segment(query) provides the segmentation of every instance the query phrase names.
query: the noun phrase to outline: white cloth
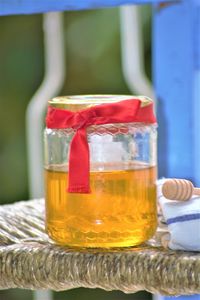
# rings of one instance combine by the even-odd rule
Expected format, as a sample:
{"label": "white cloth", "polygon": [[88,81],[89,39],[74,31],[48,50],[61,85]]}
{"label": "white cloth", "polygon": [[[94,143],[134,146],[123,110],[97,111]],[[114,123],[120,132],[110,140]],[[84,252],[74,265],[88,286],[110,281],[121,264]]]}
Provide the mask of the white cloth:
{"label": "white cloth", "polygon": [[158,187],[157,191],[158,199],[164,218],[168,226],[169,234],[170,232],[169,238],[168,247],[175,250],[200,251],[200,196],[192,196],[192,198],[187,201],[167,200],[162,194],[162,185],[166,179],[162,179],[158,180],[157,187]]}

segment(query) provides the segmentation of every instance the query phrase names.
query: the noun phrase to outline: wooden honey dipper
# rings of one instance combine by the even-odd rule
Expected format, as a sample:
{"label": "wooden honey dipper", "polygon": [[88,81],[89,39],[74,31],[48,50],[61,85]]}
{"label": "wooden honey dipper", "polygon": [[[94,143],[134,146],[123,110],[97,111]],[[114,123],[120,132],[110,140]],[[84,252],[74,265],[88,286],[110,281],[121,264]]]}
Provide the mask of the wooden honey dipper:
{"label": "wooden honey dipper", "polygon": [[183,179],[169,179],[163,184],[162,189],[163,196],[171,200],[177,200],[184,201],[189,200],[192,196],[193,194],[198,195],[200,195],[200,188],[195,188],[192,183],[191,181]]}

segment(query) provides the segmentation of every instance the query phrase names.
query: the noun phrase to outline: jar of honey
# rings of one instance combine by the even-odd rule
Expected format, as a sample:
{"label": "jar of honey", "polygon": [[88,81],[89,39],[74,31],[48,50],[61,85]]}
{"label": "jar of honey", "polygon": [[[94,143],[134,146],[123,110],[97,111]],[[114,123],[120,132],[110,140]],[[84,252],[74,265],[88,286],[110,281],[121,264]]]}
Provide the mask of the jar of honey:
{"label": "jar of honey", "polygon": [[141,96],[101,95],[58,97],[49,101],[44,139],[45,143],[45,172],[46,228],[49,235],[57,244],[80,247],[100,247],[105,248],[134,246],[142,243],[152,237],[156,229],[157,224],[156,201],[156,143],[157,137],[156,122],[153,111],[153,104],[151,99]]}

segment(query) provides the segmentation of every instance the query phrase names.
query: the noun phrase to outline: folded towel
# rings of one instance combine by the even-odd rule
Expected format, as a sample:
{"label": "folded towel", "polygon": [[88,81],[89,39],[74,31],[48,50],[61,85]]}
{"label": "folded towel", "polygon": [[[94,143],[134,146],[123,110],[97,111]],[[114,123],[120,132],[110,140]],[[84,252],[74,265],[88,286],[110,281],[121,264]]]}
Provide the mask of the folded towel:
{"label": "folded towel", "polygon": [[157,189],[158,201],[164,217],[165,221],[168,226],[168,230],[170,234],[166,235],[163,239],[163,243],[174,250],[200,251],[200,196],[192,196],[192,198],[187,201],[169,200],[163,196],[162,191],[162,186],[166,179],[158,180]]}

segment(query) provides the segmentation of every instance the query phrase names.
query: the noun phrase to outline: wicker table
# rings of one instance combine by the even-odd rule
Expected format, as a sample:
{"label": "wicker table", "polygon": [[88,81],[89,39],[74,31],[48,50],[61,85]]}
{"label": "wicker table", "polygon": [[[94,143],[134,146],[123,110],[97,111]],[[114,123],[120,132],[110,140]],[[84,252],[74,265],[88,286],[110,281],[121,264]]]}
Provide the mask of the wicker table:
{"label": "wicker table", "polygon": [[155,293],[159,293],[167,295],[179,295],[200,293],[200,253],[185,252],[179,251],[169,251],[157,246],[153,239],[150,243],[139,248],[127,248],[123,250],[118,249],[112,250],[89,250],[83,249],[80,251],[55,245],[47,236],[44,229],[44,199],[39,199],[8,205],[0,206],[0,289],[10,288],[45,289],[50,289],[58,291],[79,287],[100,288],[107,290],[120,290],[126,293],[132,293],[141,290],[145,290]]}

